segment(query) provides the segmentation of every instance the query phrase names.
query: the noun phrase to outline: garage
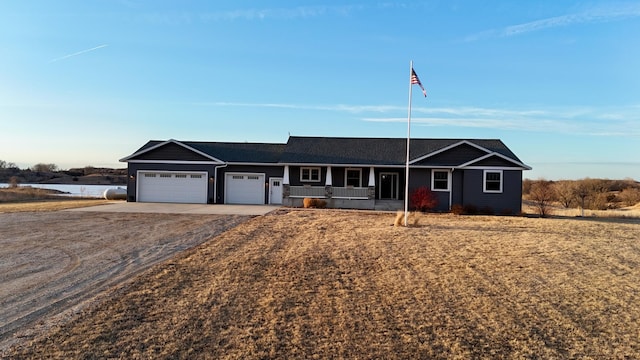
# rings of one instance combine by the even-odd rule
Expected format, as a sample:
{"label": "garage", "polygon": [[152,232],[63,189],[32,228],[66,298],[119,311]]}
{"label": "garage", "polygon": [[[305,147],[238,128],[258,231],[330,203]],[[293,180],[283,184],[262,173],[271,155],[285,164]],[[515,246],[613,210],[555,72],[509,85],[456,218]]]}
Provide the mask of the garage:
{"label": "garage", "polygon": [[227,173],[225,176],[225,203],[232,204],[265,204],[265,174],[247,173]]}
{"label": "garage", "polygon": [[158,202],[181,203],[207,203],[207,172],[175,172],[153,171],[138,171],[137,192],[137,200],[141,202]]}

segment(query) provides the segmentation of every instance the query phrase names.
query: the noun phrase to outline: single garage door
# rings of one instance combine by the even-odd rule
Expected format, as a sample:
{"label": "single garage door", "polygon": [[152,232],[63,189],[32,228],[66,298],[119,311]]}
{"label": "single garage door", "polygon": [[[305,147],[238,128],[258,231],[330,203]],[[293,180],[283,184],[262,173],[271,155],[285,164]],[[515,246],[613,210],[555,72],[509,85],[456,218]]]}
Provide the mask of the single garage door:
{"label": "single garage door", "polygon": [[137,201],[142,202],[159,202],[182,203],[207,203],[207,172],[161,172],[145,171],[138,173],[137,192]]}
{"label": "single garage door", "polygon": [[235,173],[227,173],[225,176],[225,203],[232,204],[264,204],[265,192],[265,174]]}

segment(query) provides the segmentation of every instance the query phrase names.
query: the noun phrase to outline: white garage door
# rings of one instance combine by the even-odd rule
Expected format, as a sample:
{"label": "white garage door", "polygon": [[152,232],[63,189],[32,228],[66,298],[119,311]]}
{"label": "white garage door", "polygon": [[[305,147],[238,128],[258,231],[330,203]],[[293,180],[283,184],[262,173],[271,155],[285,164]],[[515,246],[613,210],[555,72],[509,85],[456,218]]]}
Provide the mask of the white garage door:
{"label": "white garage door", "polygon": [[235,173],[227,173],[225,176],[225,203],[232,204],[264,204],[265,192],[265,175],[263,174]]}
{"label": "white garage door", "polygon": [[162,172],[142,171],[138,173],[137,190],[137,201],[142,202],[160,202],[183,203],[207,203],[207,172]]}

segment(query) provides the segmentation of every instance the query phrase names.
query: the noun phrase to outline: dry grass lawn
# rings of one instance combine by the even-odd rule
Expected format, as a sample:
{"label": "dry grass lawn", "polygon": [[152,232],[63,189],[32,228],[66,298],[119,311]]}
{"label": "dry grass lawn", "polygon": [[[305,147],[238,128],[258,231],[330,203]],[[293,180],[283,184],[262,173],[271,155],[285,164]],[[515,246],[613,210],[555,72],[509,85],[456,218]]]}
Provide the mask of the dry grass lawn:
{"label": "dry grass lawn", "polygon": [[418,225],[408,228],[392,226],[396,214],[329,211],[282,211],[255,218],[169,261],[161,263],[124,286],[113,290],[112,297],[44,336],[10,352],[12,358],[92,359],[97,358],[140,359],[144,358],[233,359],[293,358],[406,359],[428,358],[457,359],[484,358],[607,358],[640,358],[640,221],[632,219],[543,219],[520,217],[429,215],[419,219]]}
{"label": "dry grass lawn", "polygon": [[55,211],[74,208],[99,205],[109,203],[108,200],[91,198],[92,199],[59,196],[59,192],[53,190],[27,187],[19,187],[15,188],[0,188],[0,213]]}

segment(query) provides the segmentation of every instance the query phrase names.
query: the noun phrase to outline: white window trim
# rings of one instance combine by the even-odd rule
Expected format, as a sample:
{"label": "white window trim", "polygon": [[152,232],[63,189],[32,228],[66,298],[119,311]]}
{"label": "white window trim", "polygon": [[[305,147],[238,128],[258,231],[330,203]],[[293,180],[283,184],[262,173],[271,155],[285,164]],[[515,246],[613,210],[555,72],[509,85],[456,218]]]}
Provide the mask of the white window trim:
{"label": "white window trim", "polygon": [[362,168],[345,168],[344,186],[346,187],[348,186],[347,183],[348,178],[347,177],[348,171],[358,171],[359,175],[359,185],[355,187],[362,187]]}
{"label": "white window trim", "polygon": [[[434,191],[448,192],[451,188],[451,171],[446,169],[432,169],[431,176],[431,190]],[[434,185],[435,185],[435,175],[434,177],[435,172],[446,172],[447,174],[447,188],[445,189],[436,189]]]}
{"label": "white window trim", "polygon": [[[497,170],[485,169],[483,172],[483,181],[482,185],[484,194],[485,193],[502,193],[503,191],[503,185],[504,181],[503,170]],[[500,175],[500,183],[499,190],[487,190],[486,186],[487,184],[487,173],[499,173]]]}
{"label": "white window trim", "polygon": [[[319,167],[301,167],[300,170],[300,181],[303,182],[320,182],[321,180],[321,168]],[[313,170],[317,170],[318,172],[318,178],[316,179],[310,178],[308,179],[304,179],[303,176],[303,172],[305,169],[309,171],[309,175],[311,178],[312,171]]]}

